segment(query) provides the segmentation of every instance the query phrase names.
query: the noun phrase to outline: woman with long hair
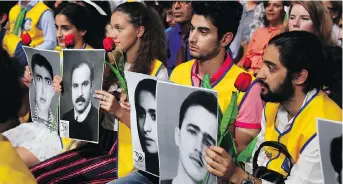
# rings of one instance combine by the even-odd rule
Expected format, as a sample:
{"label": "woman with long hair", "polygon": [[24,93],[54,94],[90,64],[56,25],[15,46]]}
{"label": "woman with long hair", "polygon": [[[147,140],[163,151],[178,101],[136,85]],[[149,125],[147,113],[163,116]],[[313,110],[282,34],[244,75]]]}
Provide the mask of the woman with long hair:
{"label": "woman with long hair", "polygon": [[265,15],[263,19],[264,25],[266,27],[256,29],[251,38],[248,45],[244,55],[238,63],[238,66],[242,67],[247,60],[251,60],[251,66],[249,69],[250,72],[252,72],[256,75],[262,66],[263,60],[262,61],[263,52],[267,45],[270,39],[279,34],[280,34],[284,18],[286,14],[284,10],[284,6],[286,6],[288,2],[284,1],[269,1],[265,3]]}
{"label": "woman with long hair", "polygon": [[317,35],[322,43],[326,46],[334,46],[338,45],[332,36],[332,31],[333,23],[331,18],[326,8],[323,3],[324,2],[318,1],[292,1],[292,5],[290,6],[288,23],[285,28],[285,31],[296,31],[301,30],[313,33]]}
{"label": "woman with long hair", "polygon": [[[120,94],[119,82],[107,67],[105,69],[103,90],[96,91],[95,98],[100,99],[100,115],[99,144],[88,143],[79,147],[52,158],[30,169],[36,178],[38,183],[87,183],[98,182],[105,183],[118,177],[126,175],[133,170],[131,137],[130,128],[130,115],[128,102],[125,102],[125,96]],[[168,79],[167,71],[162,63],[166,61],[165,47],[163,25],[156,15],[155,11],[141,3],[123,3],[115,9],[112,15],[111,22],[113,29],[111,35],[117,47],[124,52],[126,60],[125,69],[131,71],[159,77],[159,78]],[[61,80],[54,77],[54,89],[61,94]],[[115,55],[119,52],[113,51]],[[109,62],[114,64],[115,60]]]}

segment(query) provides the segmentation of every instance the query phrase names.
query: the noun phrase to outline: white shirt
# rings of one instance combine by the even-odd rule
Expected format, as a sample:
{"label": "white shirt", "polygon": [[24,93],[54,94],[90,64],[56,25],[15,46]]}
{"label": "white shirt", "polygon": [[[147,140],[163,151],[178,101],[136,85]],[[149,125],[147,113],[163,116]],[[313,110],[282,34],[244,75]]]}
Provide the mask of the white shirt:
{"label": "white shirt", "polygon": [[[319,142],[317,135],[306,147],[301,154],[297,162],[293,167],[291,171],[290,175],[285,182],[285,184],[323,184],[324,180],[322,174],[320,157]],[[290,126],[293,118],[288,122],[288,114],[286,110],[281,107],[280,108],[277,114],[277,119],[279,123],[277,128],[282,132],[286,131]],[[261,132],[257,135],[258,139],[254,149],[254,154],[259,146],[264,142],[266,125],[266,120],[264,114],[264,110],[261,125],[262,125]],[[258,157],[258,161],[257,162],[259,166],[266,166],[269,160],[266,156],[264,151],[261,151]],[[302,106],[308,101],[310,100],[312,96],[316,93],[316,89],[308,92],[305,98]],[[249,163],[246,164],[246,171],[252,174],[252,158]],[[271,184],[273,183],[263,180],[262,181],[263,184]]]}
{"label": "white shirt", "polygon": [[12,143],[13,147],[21,147],[25,148],[37,157],[41,161],[43,161],[61,153],[62,149],[62,143],[60,138],[57,132],[51,131],[45,124],[37,122],[30,123],[23,123],[18,126],[7,131],[2,134]]}
{"label": "white shirt", "polygon": [[74,107],[74,119],[79,122],[83,122],[86,118],[91,109],[91,102],[89,102],[89,104],[86,109],[85,109],[83,113],[79,114],[80,113],[76,111]]}

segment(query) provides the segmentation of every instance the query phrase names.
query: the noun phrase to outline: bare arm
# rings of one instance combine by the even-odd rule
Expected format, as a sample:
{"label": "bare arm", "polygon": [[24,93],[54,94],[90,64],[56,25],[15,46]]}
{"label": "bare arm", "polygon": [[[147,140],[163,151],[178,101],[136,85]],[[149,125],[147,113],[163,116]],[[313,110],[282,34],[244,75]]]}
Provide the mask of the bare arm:
{"label": "bare arm", "polygon": [[40,161],[35,155],[25,148],[21,147],[17,147],[16,150],[18,154],[25,164],[29,167],[31,167],[39,163]]}

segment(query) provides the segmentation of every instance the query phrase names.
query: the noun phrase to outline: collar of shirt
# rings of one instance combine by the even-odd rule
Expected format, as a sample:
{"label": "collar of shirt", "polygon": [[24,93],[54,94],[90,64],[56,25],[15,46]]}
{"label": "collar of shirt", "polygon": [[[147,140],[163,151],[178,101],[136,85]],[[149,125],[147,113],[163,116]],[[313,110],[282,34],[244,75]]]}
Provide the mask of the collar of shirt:
{"label": "collar of shirt", "polygon": [[[230,54],[226,53],[226,58],[221,67],[212,75],[210,79],[211,85],[212,85],[220,80],[222,77],[228,70],[232,65],[233,63]],[[198,64],[197,60],[194,60],[194,63],[192,67],[191,73],[193,85],[194,86],[200,87],[202,83],[203,75],[200,75],[198,72]]]}
{"label": "collar of shirt", "polygon": [[268,31],[269,33],[280,32],[282,27],[282,23],[281,25],[274,27],[269,26],[268,29]]}
{"label": "collar of shirt", "polygon": [[[28,11],[34,7],[39,1],[40,0],[32,0],[23,8],[26,8],[26,11]],[[19,0],[19,4],[21,8],[22,7],[23,9],[22,2],[24,0]]]}
{"label": "collar of shirt", "polygon": [[85,120],[91,109],[91,101],[89,104],[82,114],[79,114],[75,109],[74,107],[74,119],[78,121],[79,122],[83,122]]}
{"label": "collar of shirt", "polygon": [[[280,106],[278,111],[277,116],[276,122],[277,128],[280,132],[283,132],[287,130],[292,124],[294,117],[288,121],[288,112],[281,106]],[[306,95],[300,110],[299,111],[303,108],[304,108],[305,104],[311,100],[312,98],[313,100],[314,95],[317,94],[318,89],[314,89],[310,91],[306,94]]]}
{"label": "collar of shirt", "polygon": [[41,123],[45,125],[50,131],[55,131],[58,129],[53,125],[55,125],[54,118],[53,114],[50,108],[49,107],[48,117],[48,121],[41,119],[38,115],[38,111],[37,113],[38,109],[37,109],[38,107],[36,102],[33,106],[31,113],[33,123],[34,122]]}

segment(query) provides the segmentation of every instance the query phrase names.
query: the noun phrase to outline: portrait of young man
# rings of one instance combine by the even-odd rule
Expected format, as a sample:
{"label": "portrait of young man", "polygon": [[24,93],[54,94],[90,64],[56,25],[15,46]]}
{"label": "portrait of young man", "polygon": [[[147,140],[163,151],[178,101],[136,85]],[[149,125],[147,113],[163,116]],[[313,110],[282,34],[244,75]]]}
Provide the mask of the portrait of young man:
{"label": "portrait of young man", "polygon": [[31,109],[32,120],[35,122],[45,122],[52,123],[55,118],[53,113],[50,107],[54,94],[53,85],[53,69],[47,58],[42,55],[37,53],[32,56],[31,62],[31,66],[33,78],[33,85],[35,89],[34,93],[35,97],[35,100],[33,104],[31,104],[32,108]]}
{"label": "portrait of young man", "polygon": [[156,85],[157,81],[153,79],[148,79],[148,78],[140,81],[137,86],[135,90],[135,100],[134,98],[136,113],[137,127],[140,144],[143,151],[145,155],[145,167],[147,172],[154,174],[158,176],[159,174],[158,146],[157,138],[156,111]]}
{"label": "portrait of young man", "polygon": [[206,174],[206,163],[204,159],[204,149],[214,145],[216,145],[217,127],[217,97],[212,93],[204,91],[194,91],[182,103],[179,113],[179,123],[177,127],[175,127],[175,143],[178,147],[179,155],[177,174],[173,179],[160,181],[163,184],[168,184],[175,183],[180,184],[184,183],[195,184],[200,184]]}
{"label": "portrait of young man", "polygon": [[69,137],[82,140],[93,141],[97,142],[98,136],[97,134],[98,130],[98,109],[94,107],[91,100],[93,97],[94,76],[94,72],[93,67],[89,61],[82,61],[74,64],[71,68],[70,76],[71,82],[69,87],[70,89],[73,108],[67,112],[62,116],[62,120],[66,120],[69,121]]}

